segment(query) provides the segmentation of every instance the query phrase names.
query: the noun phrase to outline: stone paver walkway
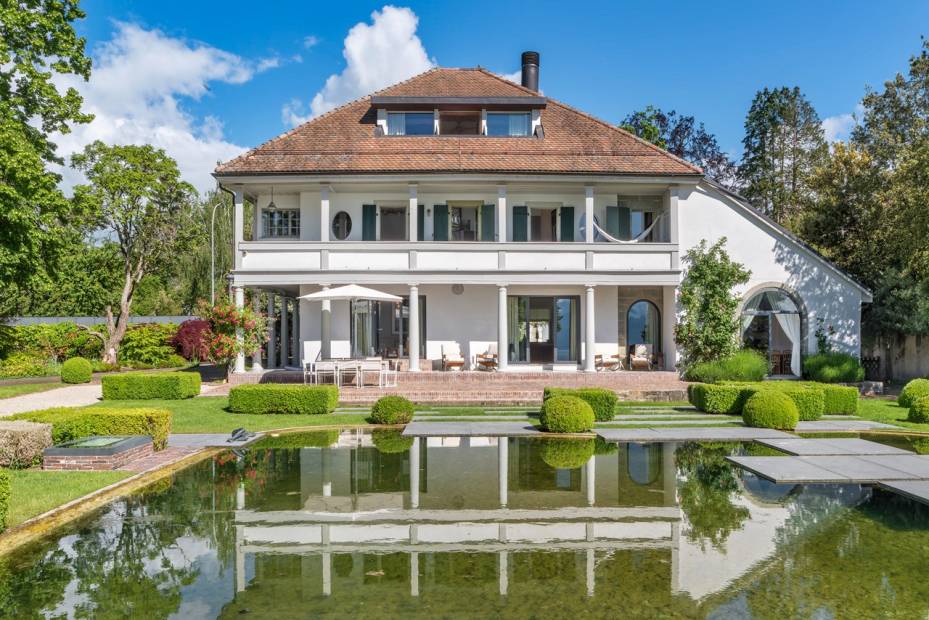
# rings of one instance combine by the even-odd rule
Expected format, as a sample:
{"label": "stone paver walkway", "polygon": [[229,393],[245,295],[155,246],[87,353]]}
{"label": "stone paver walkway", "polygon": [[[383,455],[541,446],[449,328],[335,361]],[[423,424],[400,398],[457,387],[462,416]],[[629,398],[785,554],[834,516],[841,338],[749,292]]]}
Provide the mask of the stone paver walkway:
{"label": "stone paver walkway", "polygon": [[265,433],[258,433],[251,439],[244,441],[236,441],[234,442],[228,441],[231,435],[227,434],[218,433],[216,434],[173,434],[168,437],[168,447],[183,448],[204,448],[211,447],[234,448],[247,446],[263,437]]}
{"label": "stone paver walkway", "polygon": [[770,429],[730,426],[694,428],[681,427],[677,428],[645,428],[639,429],[617,428],[594,428],[595,433],[608,442],[643,442],[694,441],[748,441],[766,438],[787,438],[793,436],[784,432]]}
{"label": "stone paver walkway", "polygon": [[895,481],[891,482],[881,482],[879,486],[889,491],[894,492],[919,502],[929,504],[929,481]]}
{"label": "stone paver walkway", "polygon": [[55,407],[79,407],[94,404],[102,398],[102,388],[100,384],[82,384],[80,385],[69,385],[47,391],[8,398],[0,400],[0,417],[7,416],[19,413]]}
{"label": "stone paver walkway", "polygon": [[911,454],[890,454],[870,456],[837,455],[833,456],[806,456],[762,457],[732,456],[727,459],[762,477],[777,483],[798,483],[823,482],[874,484],[886,481],[909,480],[929,480],[929,456]]}
{"label": "stone paver walkway", "polygon": [[773,439],[758,439],[758,443],[774,448],[795,456],[863,455],[900,454],[913,454],[906,450],[871,441],[855,438],[835,438],[823,439],[801,438],[777,438]]}
{"label": "stone paver walkway", "polygon": [[424,437],[447,436],[528,436],[541,434],[537,428],[526,422],[466,422],[462,421],[456,422],[444,422],[440,421],[430,422],[414,421],[407,425],[403,432],[404,436]]}
{"label": "stone paver walkway", "polygon": [[824,418],[814,421],[800,421],[796,427],[795,431],[799,433],[812,432],[859,432],[880,429],[893,429],[900,430],[900,427],[882,423],[859,419],[831,419]]}

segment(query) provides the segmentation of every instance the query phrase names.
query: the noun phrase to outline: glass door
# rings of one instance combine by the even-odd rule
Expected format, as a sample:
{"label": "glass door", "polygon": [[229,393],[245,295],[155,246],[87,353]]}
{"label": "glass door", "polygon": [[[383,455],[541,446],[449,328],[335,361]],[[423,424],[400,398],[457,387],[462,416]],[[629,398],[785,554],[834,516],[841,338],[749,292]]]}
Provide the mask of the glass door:
{"label": "glass door", "polygon": [[544,364],[556,362],[569,362],[578,360],[579,337],[579,297],[561,297],[511,296],[508,300],[507,332],[508,340],[508,361],[515,363],[531,363]]}
{"label": "glass door", "polygon": [[351,304],[352,357],[359,358],[374,355],[378,348],[376,324],[377,326],[378,302],[363,300],[354,300]]}
{"label": "glass door", "polygon": [[508,310],[508,323],[507,327],[508,343],[508,360],[515,363],[528,362],[528,297],[516,296],[511,296],[507,298]]}
{"label": "glass door", "polygon": [[555,362],[562,362],[578,361],[577,351],[578,347],[579,326],[578,305],[579,299],[575,297],[556,297],[554,301],[555,315]]}

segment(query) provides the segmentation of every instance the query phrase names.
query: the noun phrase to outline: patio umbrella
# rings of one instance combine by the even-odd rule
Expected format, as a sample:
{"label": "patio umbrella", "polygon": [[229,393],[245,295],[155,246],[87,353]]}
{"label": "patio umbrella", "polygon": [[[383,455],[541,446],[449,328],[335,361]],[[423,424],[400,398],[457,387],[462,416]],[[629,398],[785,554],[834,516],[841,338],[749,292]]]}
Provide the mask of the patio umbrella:
{"label": "patio umbrella", "polygon": [[352,284],[300,296],[299,298],[311,301],[356,300],[365,300],[399,302],[403,300],[401,297],[387,293],[353,284]]}

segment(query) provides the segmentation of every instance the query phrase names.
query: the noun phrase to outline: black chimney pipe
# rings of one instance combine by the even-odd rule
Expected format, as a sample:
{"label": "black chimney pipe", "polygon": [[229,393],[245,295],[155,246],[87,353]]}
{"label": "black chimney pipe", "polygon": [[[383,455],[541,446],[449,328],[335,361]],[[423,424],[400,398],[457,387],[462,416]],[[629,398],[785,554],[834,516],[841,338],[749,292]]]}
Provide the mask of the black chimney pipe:
{"label": "black chimney pipe", "polygon": [[521,59],[522,65],[521,82],[522,86],[536,92],[539,90],[539,64],[540,56],[538,52],[531,51],[527,51],[522,53]]}

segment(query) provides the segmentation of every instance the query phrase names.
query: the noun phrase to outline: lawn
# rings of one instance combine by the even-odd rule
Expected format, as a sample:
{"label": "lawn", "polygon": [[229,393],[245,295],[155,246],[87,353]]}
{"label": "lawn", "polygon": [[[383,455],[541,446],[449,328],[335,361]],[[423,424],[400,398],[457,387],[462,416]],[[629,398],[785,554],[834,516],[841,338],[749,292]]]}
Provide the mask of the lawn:
{"label": "lawn", "polygon": [[62,387],[63,384],[56,382],[46,382],[42,383],[26,383],[6,385],[0,386],[0,399],[9,398],[17,396],[47,391],[53,389]]}
{"label": "lawn", "polygon": [[895,400],[868,398],[860,399],[859,416],[864,419],[896,425],[916,431],[929,432],[929,424],[925,423],[914,423],[906,421],[908,414],[908,409],[898,406]]}
{"label": "lawn", "polygon": [[173,414],[172,433],[227,433],[237,428],[243,427],[251,431],[260,431],[324,425],[348,425],[365,424],[368,413],[336,413],[324,415],[250,414],[232,413],[226,410],[228,398],[224,396],[203,397],[181,400],[102,401],[92,407],[106,406],[131,407],[153,407],[169,409]]}
{"label": "lawn", "polygon": [[12,471],[10,512],[8,518],[8,526],[14,526],[26,520],[99,489],[131,476],[133,472],[111,471],[45,471],[37,469]]}

